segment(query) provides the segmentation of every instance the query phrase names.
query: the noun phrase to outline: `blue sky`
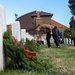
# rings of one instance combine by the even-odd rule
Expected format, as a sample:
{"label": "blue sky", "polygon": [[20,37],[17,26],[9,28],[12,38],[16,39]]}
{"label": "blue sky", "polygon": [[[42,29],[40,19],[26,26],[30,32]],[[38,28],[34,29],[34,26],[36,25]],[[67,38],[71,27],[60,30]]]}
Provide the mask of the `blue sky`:
{"label": "blue sky", "polygon": [[15,13],[18,14],[18,17],[25,14],[33,11],[36,10],[42,11],[54,14],[52,18],[54,20],[68,27],[69,27],[69,23],[70,19],[72,16],[72,15],[68,6],[69,4],[68,5],[68,0],[0,0],[0,4],[3,5],[4,8],[6,12],[6,20],[7,24],[11,23],[11,22],[15,21]]}

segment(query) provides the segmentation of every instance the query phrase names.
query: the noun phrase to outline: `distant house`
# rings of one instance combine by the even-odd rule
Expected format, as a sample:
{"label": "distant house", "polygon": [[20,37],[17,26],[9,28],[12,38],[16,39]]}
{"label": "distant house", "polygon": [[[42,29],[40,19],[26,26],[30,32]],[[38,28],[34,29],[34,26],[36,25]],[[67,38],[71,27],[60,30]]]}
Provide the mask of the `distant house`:
{"label": "distant house", "polygon": [[41,11],[35,11],[28,13],[17,18],[16,21],[19,21],[21,26],[21,29],[26,29],[28,33],[29,32],[31,35],[35,35],[37,33],[35,29],[38,24],[47,24],[55,26],[57,26],[60,32],[63,32],[67,27],[51,19],[53,15],[52,13],[49,13]]}

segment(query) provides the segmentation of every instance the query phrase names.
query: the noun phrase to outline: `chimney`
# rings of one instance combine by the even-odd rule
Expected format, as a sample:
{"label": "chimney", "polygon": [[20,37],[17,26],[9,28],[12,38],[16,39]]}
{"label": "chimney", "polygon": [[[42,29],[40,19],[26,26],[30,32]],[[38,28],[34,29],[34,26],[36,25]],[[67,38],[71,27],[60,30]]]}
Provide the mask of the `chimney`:
{"label": "chimney", "polygon": [[36,16],[37,14],[36,21],[36,27],[38,24],[42,24],[42,18],[40,16],[40,11],[36,11]]}
{"label": "chimney", "polygon": [[40,18],[40,12],[36,10],[37,18]]}

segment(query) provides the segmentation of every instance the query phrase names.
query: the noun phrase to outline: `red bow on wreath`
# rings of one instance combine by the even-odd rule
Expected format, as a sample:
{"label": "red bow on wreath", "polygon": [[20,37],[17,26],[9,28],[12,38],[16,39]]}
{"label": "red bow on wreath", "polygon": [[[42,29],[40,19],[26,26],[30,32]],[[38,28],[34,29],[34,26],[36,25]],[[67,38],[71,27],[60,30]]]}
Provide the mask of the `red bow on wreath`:
{"label": "red bow on wreath", "polygon": [[[32,59],[31,61],[30,56],[36,56],[36,53],[32,52],[26,52],[24,53],[27,59],[31,62],[32,62]],[[13,42],[19,47],[25,50],[29,50],[29,49],[25,47],[20,45],[20,44],[16,39],[14,36],[13,41]]]}

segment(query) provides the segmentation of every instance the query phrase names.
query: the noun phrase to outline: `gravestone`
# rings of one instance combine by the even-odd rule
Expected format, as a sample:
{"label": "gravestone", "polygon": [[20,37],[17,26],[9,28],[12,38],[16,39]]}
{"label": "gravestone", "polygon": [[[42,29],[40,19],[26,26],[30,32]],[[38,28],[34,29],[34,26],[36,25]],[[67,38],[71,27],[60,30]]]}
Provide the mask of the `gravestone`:
{"label": "gravestone", "polygon": [[72,42],[72,45],[74,45],[74,40],[70,41]]}
{"label": "gravestone", "polygon": [[35,38],[28,33],[26,33],[26,38],[30,40],[34,39]]}
{"label": "gravestone", "polygon": [[6,22],[5,11],[2,5],[0,5],[0,70],[3,70],[4,68],[4,58],[3,45],[3,34],[6,30]]}
{"label": "gravestone", "polygon": [[19,42],[21,40],[20,33],[20,25],[19,21],[16,21],[12,23],[11,24],[12,36],[14,36]]}
{"label": "gravestone", "polygon": [[34,37],[27,32],[26,31],[25,29],[21,29],[21,41],[22,39],[25,43],[26,42],[26,38],[30,40],[34,39]]}
{"label": "gravestone", "polygon": [[71,44],[71,38],[69,38],[69,44]]}
{"label": "gravestone", "polygon": [[0,70],[3,70],[4,66],[4,62],[3,51],[3,43],[2,30],[2,26],[0,26]]}
{"label": "gravestone", "polygon": [[68,38],[64,38],[64,44],[68,44]]}
{"label": "gravestone", "polygon": [[21,41],[22,39],[25,43],[26,41],[26,30],[25,29],[21,29]]}

